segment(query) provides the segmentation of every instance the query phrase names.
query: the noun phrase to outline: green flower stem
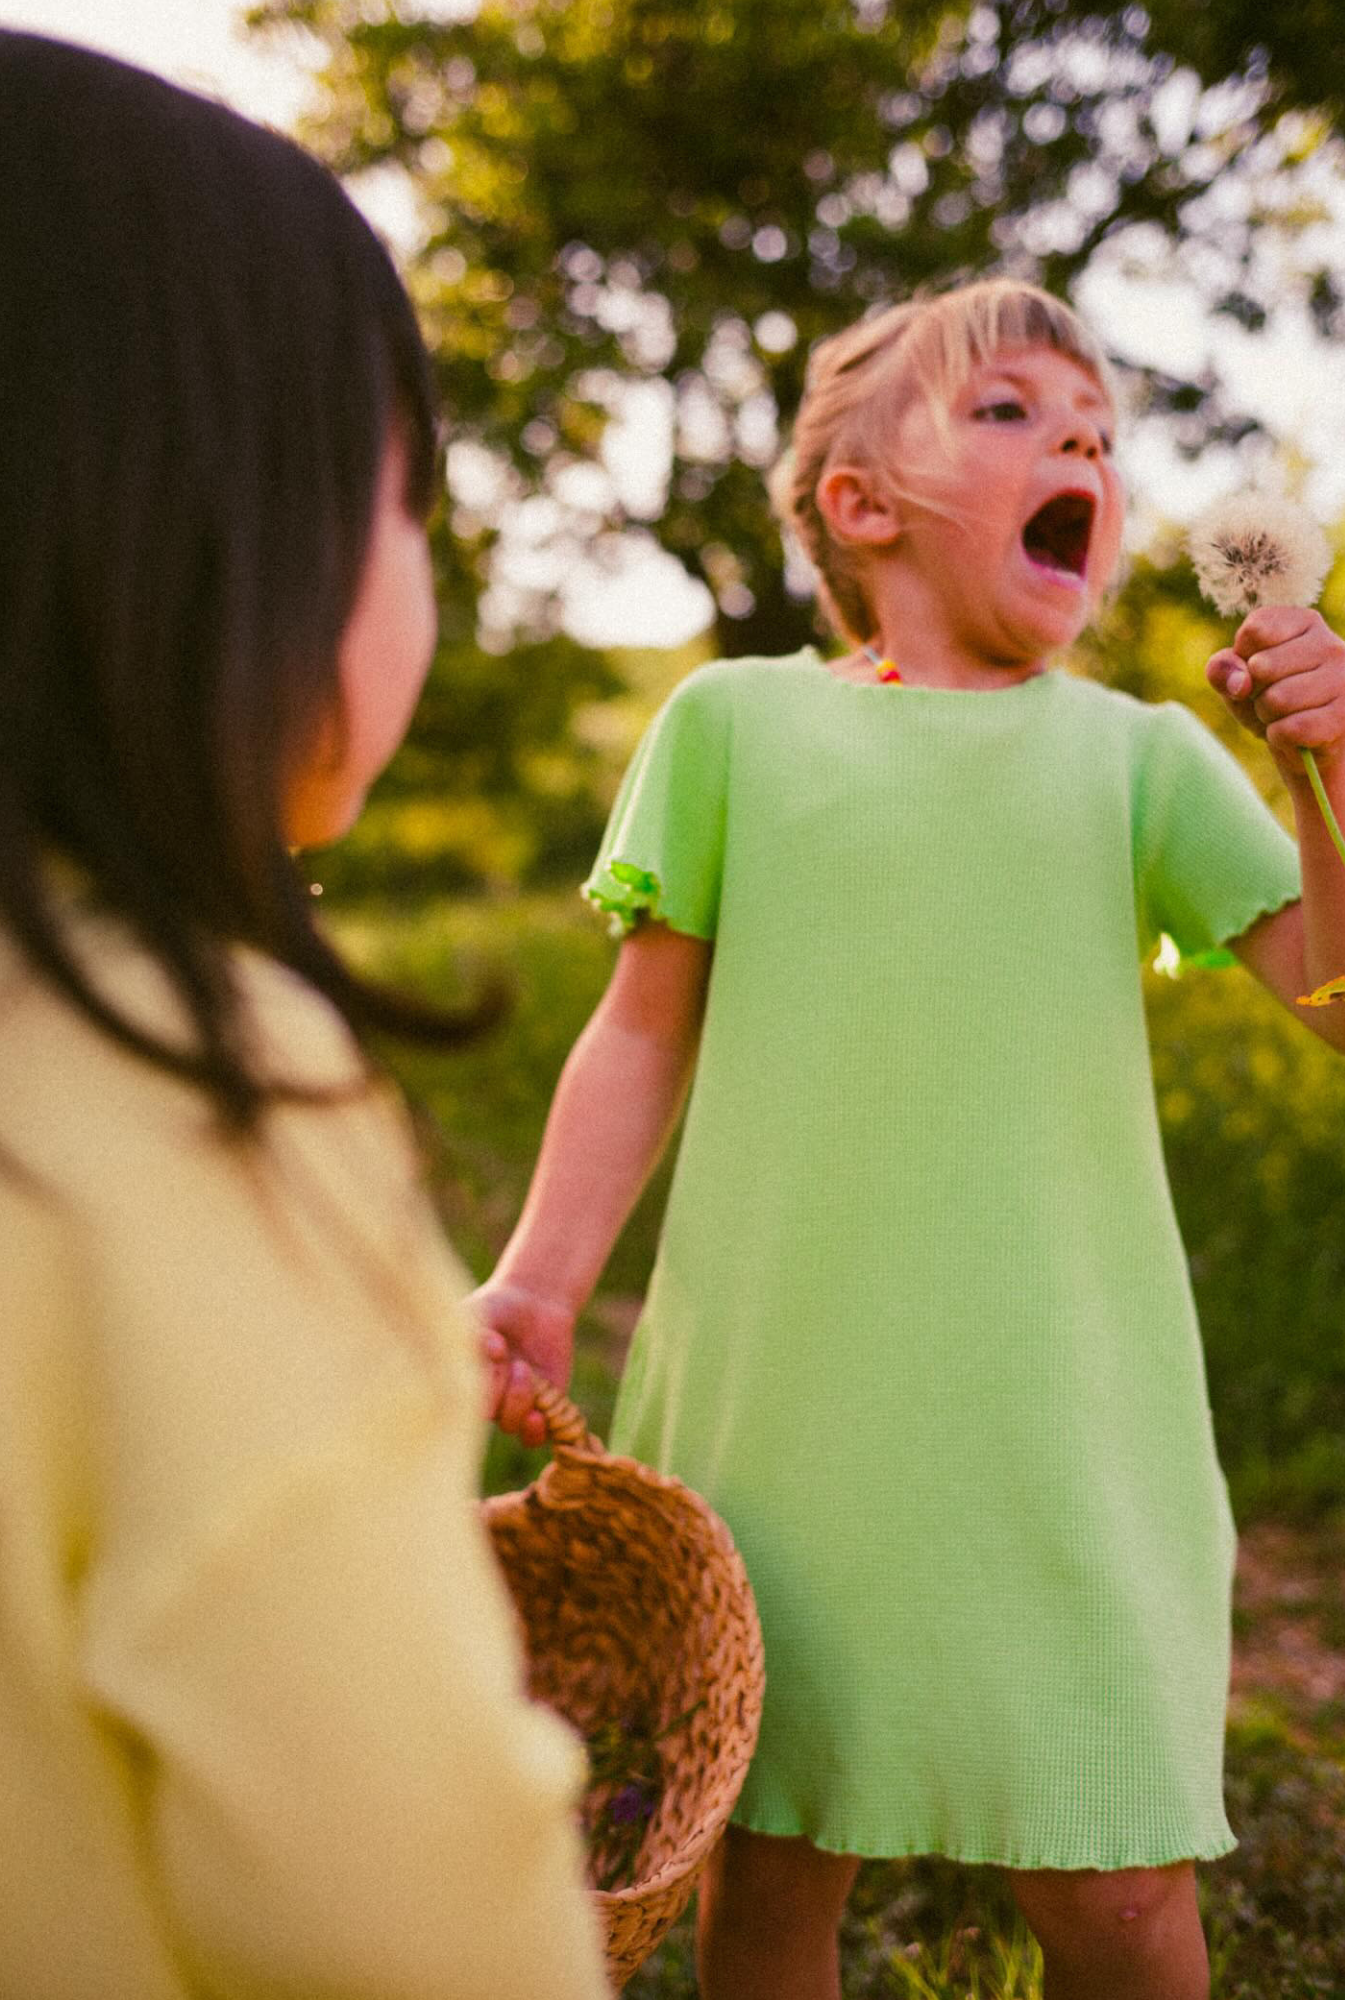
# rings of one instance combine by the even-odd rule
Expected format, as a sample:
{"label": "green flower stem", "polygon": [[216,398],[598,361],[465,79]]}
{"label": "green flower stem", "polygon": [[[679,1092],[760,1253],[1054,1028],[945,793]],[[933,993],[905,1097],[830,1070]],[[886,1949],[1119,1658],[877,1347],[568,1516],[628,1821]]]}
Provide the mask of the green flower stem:
{"label": "green flower stem", "polygon": [[1314,754],[1309,748],[1301,747],[1301,755],[1312,787],[1329,833],[1343,863],[1345,863],[1345,838],[1338,823],[1317,766]]}

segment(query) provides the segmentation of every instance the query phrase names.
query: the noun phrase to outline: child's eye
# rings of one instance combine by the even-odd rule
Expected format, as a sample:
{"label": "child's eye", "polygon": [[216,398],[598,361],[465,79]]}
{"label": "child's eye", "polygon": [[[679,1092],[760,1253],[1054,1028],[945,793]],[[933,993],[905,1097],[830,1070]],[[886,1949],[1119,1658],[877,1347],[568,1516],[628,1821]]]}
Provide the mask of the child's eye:
{"label": "child's eye", "polygon": [[[998,423],[1013,420],[1013,416],[1025,417],[1027,413],[1024,405],[1016,399],[998,399],[989,404],[978,406],[973,413],[976,418],[991,417]],[[1109,433],[1098,431],[1105,454],[1112,455],[1114,451],[1114,440]]]}

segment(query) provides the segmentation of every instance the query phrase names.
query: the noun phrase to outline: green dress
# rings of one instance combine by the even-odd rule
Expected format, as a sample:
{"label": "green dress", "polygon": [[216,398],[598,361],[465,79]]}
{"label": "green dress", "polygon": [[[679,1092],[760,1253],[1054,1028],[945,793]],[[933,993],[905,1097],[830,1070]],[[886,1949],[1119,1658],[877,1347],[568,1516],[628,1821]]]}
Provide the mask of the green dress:
{"label": "green dress", "polygon": [[655,1267],[620,1392],[611,1443],[689,1482],[730,1524],[762,1614],[768,1688],[758,1751],[734,1816],[743,1826],[865,1856],[929,1853],[1017,1868],[1116,1868],[1220,1856],[1236,1845],[1221,1798],[1236,1532],[1214,1442],[1200,1339],[1161,1149],[1142,1006],[1141,958],[1165,932],[1186,956],[1207,952],[1300,893],[1296,850],[1236,763],[1185,707],[1146,704],[1058,670],[991,692],[839,681],[810,648],[787,659],[714,662],[681,682],[650,726],[623,781],[586,894],[622,932],[645,912],[715,944],[704,1028]]}

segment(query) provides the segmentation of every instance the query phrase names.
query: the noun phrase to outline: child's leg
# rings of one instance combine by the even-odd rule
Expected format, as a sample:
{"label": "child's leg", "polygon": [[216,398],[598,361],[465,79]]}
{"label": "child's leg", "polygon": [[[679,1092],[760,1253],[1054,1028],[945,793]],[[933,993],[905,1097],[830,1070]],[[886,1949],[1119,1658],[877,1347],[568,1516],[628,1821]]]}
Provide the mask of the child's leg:
{"label": "child's leg", "polygon": [[1193,1862],[1186,1861],[1163,1867],[1110,1871],[1004,1870],[1021,1912],[1041,1944],[1045,1969],[1044,2000],[1209,2000],[1208,1954],[1197,1905]]}
{"label": "child's leg", "polygon": [[768,1836],[730,1825],[701,1878],[697,1925],[697,1968],[701,2000],[840,2000],[838,1933],[840,1918],[860,1863],[857,1857],[821,1851],[805,1839]]}

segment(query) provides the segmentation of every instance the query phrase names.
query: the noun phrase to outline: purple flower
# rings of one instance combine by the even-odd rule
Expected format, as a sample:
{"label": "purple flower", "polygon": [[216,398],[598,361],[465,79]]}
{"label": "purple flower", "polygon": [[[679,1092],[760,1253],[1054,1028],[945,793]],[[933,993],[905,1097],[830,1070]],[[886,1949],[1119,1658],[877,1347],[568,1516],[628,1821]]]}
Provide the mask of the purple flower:
{"label": "purple flower", "polygon": [[652,1812],[653,1802],[645,1787],[637,1782],[631,1782],[613,1795],[608,1808],[609,1818],[613,1824],[629,1824],[648,1818]]}

